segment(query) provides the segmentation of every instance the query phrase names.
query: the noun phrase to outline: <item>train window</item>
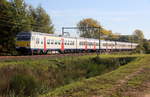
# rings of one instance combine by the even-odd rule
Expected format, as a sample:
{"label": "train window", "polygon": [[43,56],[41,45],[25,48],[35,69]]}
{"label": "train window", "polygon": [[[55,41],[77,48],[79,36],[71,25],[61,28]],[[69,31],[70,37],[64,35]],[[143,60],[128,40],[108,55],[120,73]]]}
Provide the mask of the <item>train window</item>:
{"label": "train window", "polygon": [[58,45],[60,45],[61,41],[60,39],[58,42]]}
{"label": "train window", "polygon": [[73,41],[72,45],[74,45],[74,41]]}
{"label": "train window", "polygon": [[33,37],[32,35],[32,41],[36,40],[35,39],[34,35]]}
{"label": "train window", "polygon": [[57,45],[57,41],[55,41],[55,45]]}
{"label": "train window", "polygon": [[96,46],[99,46],[99,43],[96,43]]}
{"label": "train window", "polygon": [[92,42],[90,42],[90,46],[92,46]]}
{"label": "train window", "polygon": [[71,41],[71,45],[74,45],[74,41]]}
{"label": "train window", "polygon": [[107,43],[103,43],[103,46],[107,46]]}
{"label": "train window", "polygon": [[84,45],[84,42],[80,42],[80,45]]}
{"label": "train window", "polygon": [[81,42],[81,45],[84,45],[84,42]]}
{"label": "train window", "polygon": [[65,45],[67,45],[67,41],[65,39]]}
{"label": "train window", "polygon": [[22,41],[27,41],[31,39],[31,36],[17,36],[17,40],[19,41],[24,40]]}
{"label": "train window", "polygon": [[43,44],[43,40],[41,40],[41,44]]}
{"label": "train window", "polygon": [[79,45],[82,45],[80,41]]}
{"label": "train window", "polygon": [[50,44],[50,40],[47,40],[47,44]]}
{"label": "train window", "polygon": [[89,42],[89,46],[92,46],[94,44],[91,42]]}
{"label": "train window", "polygon": [[83,43],[85,42],[81,42],[81,45],[85,44]]}
{"label": "train window", "polygon": [[36,38],[36,44],[39,44],[39,38]]}
{"label": "train window", "polygon": [[69,45],[69,40],[65,42],[67,42],[67,45]]}
{"label": "train window", "polygon": [[51,44],[54,44],[54,40],[51,40]]}

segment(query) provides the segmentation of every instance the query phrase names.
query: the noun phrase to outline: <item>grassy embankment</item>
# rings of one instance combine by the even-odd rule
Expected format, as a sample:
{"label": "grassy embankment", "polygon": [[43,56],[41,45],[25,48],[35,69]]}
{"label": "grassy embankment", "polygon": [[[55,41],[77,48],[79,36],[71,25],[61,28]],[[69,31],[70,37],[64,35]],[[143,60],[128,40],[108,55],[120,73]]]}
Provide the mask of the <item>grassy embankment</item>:
{"label": "grassy embankment", "polygon": [[[34,59],[36,58],[31,59],[27,58],[23,59],[8,59],[0,60],[0,78],[1,76],[0,85],[0,96],[5,97],[37,97],[37,95],[43,95],[42,97],[68,96],[81,97],[79,96],[84,97],[96,95],[106,95],[113,94],[107,91],[112,91],[114,95],[116,95],[114,91],[110,90],[118,83],[119,80],[124,79],[124,77],[135,72],[140,68],[144,68],[144,66],[149,66],[147,65],[141,65],[144,64],[148,64],[148,60],[149,60],[148,56],[144,55],[141,56],[137,55],[102,55],[101,58],[97,57],[93,56],[81,56],[79,57],[67,56],[63,58],[44,58]],[[117,87],[115,90],[117,94],[118,95],[119,95],[123,94],[122,90],[127,89],[125,84],[124,88],[119,92]],[[134,86],[134,79],[130,81],[129,86]],[[137,78],[139,83],[141,81],[140,78]],[[122,81],[123,85],[127,82]],[[125,65],[126,66],[121,66],[121,65]],[[115,86],[118,87],[120,86]]]}
{"label": "grassy embankment", "polygon": [[[96,96],[101,97],[145,97],[143,96],[148,90],[149,89],[150,91],[150,55],[132,55],[132,57],[137,57],[137,59],[111,72],[98,76],[80,81],[61,87],[49,92],[49,93],[42,96],[39,97],[98,97]],[[117,56],[113,56],[107,55],[109,56],[101,56],[104,57],[119,57]],[[130,54],[129,56],[131,57]]]}

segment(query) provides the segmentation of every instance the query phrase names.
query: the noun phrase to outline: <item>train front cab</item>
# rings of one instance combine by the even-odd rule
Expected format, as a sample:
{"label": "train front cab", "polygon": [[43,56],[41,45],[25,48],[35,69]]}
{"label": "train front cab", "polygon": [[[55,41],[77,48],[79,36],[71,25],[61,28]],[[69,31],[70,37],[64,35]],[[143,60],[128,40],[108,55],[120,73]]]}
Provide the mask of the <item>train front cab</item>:
{"label": "train front cab", "polygon": [[31,33],[23,32],[22,32],[18,34],[16,40],[16,50],[17,50],[19,54],[31,54],[30,44],[31,42],[30,43],[31,37]]}

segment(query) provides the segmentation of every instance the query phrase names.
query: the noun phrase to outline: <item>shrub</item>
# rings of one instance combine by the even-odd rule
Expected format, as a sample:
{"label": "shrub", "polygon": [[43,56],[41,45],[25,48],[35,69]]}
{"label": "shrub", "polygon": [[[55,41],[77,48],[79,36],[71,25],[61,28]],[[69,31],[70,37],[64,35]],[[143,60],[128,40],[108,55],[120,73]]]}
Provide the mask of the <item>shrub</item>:
{"label": "shrub", "polygon": [[36,80],[31,76],[25,75],[17,74],[15,75],[14,75],[10,81],[10,91],[15,93],[15,95],[24,96],[22,95],[27,96],[35,96],[35,95],[39,93],[37,93],[39,85],[38,84]]}

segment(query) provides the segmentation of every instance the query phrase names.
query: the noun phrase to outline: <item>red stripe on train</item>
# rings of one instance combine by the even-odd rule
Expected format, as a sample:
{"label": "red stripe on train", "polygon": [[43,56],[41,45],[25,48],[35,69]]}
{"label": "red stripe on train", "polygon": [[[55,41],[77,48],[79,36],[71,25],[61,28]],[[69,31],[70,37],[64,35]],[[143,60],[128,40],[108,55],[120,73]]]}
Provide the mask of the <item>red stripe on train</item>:
{"label": "red stripe on train", "polygon": [[87,50],[87,40],[85,43],[85,50]]}
{"label": "red stripe on train", "polygon": [[96,43],[94,41],[94,50],[96,50]]}
{"label": "red stripe on train", "polygon": [[44,50],[45,52],[47,48],[46,47],[46,37],[44,37]]}
{"label": "red stripe on train", "polygon": [[62,37],[61,42],[61,51],[64,51],[64,39]]}

